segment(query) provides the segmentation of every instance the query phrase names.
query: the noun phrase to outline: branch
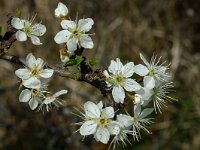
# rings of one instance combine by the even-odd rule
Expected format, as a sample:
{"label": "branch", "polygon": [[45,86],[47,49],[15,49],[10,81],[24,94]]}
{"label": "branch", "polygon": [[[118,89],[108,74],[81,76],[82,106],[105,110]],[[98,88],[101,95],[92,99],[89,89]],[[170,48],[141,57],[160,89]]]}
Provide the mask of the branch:
{"label": "branch", "polygon": [[[75,72],[71,71],[69,71],[69,68],[64,67],[62,64],[58,65],[48,65],[50,64],[46,63],[45,67],[53,69],[55,74],[59,76],[60,76],[77,80],[78,81],[83,81],[90,84],[91,85],[97,88],[101,91],[103,95],[105,95],[111,91],[109,90],[111,89],[107,88],[106,81],[105,83],[106,78],[103,73],[101,69],[97,69],[94,71],[92,71],[91,67],[88,71],[88,67],[85,62],[86,61],[83,61],[80,66],[81,70],[78,72],[81,72],[78,78],[75,77]],[[14,64],[16,64],[22,66],[26,66],[25,61],[25,60],[19,57],[12,55],[2,55],[4,56],[0,56],[0,59],[5,60]]]}

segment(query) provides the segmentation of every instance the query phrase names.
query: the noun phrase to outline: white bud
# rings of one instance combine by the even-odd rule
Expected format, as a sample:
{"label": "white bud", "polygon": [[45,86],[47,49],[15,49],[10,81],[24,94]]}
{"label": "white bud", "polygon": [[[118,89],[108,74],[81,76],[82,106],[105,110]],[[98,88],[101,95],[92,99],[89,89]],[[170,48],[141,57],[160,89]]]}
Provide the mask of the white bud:
{"label": "white bud", "polygon": [[134,100],[134,104],[142,104],[142,96],[138,94],[135,94]]}
{"label": "white bud", "polygon": [[68,10],[67,6],[60,2],[59,1],[57,8],[55,10],[55,15],[57,18],[61,18],[67,16],[68,12]]}

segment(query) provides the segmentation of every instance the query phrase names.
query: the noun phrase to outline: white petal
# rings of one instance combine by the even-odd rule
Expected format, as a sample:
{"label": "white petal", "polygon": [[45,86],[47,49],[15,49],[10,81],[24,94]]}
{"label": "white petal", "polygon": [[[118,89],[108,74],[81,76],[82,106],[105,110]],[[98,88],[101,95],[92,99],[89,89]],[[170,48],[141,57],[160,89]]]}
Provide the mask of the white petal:
{"label": "white petal", "polygon": [[80,40],[80,45],[85,48],[92,49],[94,46],[93,42],[90,36],[86,35],[81,35]]}
{"label": "white petal", "polygon": [[135,81],[135,80],[129,78],[125,80],[124,85],[125,90],[130,92],[134,91],[138,91],[141,87],[142,86]]}
{"label": "white petal", "polygon": [[110,136],[110,134],[107,128],[101,128],[97,129],[97,132],[95,134],[95,138],[96,140],[101,142],[105,144],[107,144],[109,140]]}
{"label": "white petal", "polygon": [[97,123],[94,123],[96,122],[92,120],[90,121],[86,121],[80,128],[80,134],[84,136],[91,135],[89,134],[94,134],[96,131],[97,127]]}
{"label": "white petal", "polygon": [[155,79],[153,77],[149,76],[145,76],[144,79],[143,83],[144,81],[144,87],[148,89],[151,89],[155,87]]}
{"label": "white petal", "polygon": [[102,111],[104,114],[105,118],[113,118],[114,116],[114,111],[113,107],[107,107],[102,110]]}
{"label": "white petal", "polygon": [[96,105],[98,106],[100,110],[103,108],[103,102],[101,101]]}
{"label": "white petal", "polygon": [[145,118],[146,116],[152,113],[154,109],[152,108],[148,108],[144,109],[141,113],[139,117],[141,119]]}
{"label": "white petal", "polygon": [[36,98],[32,98],[29,102],[29,105],[32,110],[36,109],[38,105],[38,100]]}
{"label": "white petal", "polygon": [[123,88],[119,85],[118,86],[114,86],[112,92],[113,97],[115,102],[118,103],[124,103],[125,93]]}
{"label": "white petal", "polygon": [[74,38],[72,39],[71,39],[67,41],[67,45],[68,51],[73,52],[77,49],[78,40]]}
{"label": "white petal", "polygon": [[35,67],[34,66],[35,62],[36,64],[36,59],[33,55],[32,53],[29,53],[26,58],[26,63],[29,68]]}
{"label": "white petal", "polygon": [[53,97],[49,97],[45,98],[46,99],[42,102],[45,104],[46,104],[46,105],[51,103],[56,100],[56,98],[52,96]]}
{"label": "white petal", "polygon": [[132,125],[133,123],[133,118],[131,116],[120,114],[121,115],[117,115],[117,120],[120,124],[120,125],[124,127],[128,127]]}
{"label": "white petal", "polygon": [[39,38],[37,36],[31,35],[30,38],[31,38],[31,42],[35,45],[42,45],[42,43],[41,43]]}
{"label": "white petal", "polygon": [[50,78],[53,74],[54,70],[50,69],[44,69],[40,74],[41,77],[46,78]]}
{"label": "white petal", "polygon": [[24,28],[24,23],[21,19],[14,17],[11,21],[11,25],[15,28],[19,30],[20,29]]}
{"label": "white petal", "polygon": [[132,76],[134,72],[134,63],[132,62],[127,63],[124,67],[123,65],[122,72],[122,74],[124,77],[128,77],[127,78]]}
{"label": "white petal", "polygon": [[139,64],[140,65],[136,65],[134,68],[135,73],[141,76],[144,76],[148,74],[149,72],[148,68],[143,65]]}
{"label": "white petal", "polygon": [[27,89],[26,89],[22,91],[19,96],[19,101],[22,102],[28,102],[31,98],[31,91]]}
{"label": "white petal", "polygon": [[59,1],[57,8],[55,10],[55,16],[58,17],[67,16],[68,12],[68,10],[67,6],[60,2]]}
{"label": "white petal", "polygon": [[46,33],[46,27],[43,25],[39,23],[34,25],[33,24],[32,30],[32,34],[37,36],[41,36],[44,35],[45,31]]}
{"label": "white petal", "polygon": [[108,123],[107,127],[110,134],[113,135],[118,135],[120,132],[120,127],[119,123],[115,122],[117,121],[113,121],[109,123]]}
{"label": "white petal", "polygon": [[76,23],[74,21],[68,20],[62,20],[61,23],[62,28],[65,29],[75,29],[76,27]]}
{"label": "white petal", "polygon": [[116,61],[112,60],[111,59],[111,63],[108,69],[109,71],[110,72],[114,74],[120,71],[122,71],[123,64],[121,62],[119,58],[116,58]]}
{"label": "white petal", "polygon": [[63,30],[59,32],[58,32],[54,38],[54,41],[58,44],[66,43],[68,40],[71,33],[67,30]]}
{"label": "white petal", "polygon": [[61,90],[57,92],[52,96],[55,97],[59,97],[61,95],[69,93],[68,92],[68,90]]}
{"label": "white petal", "polygon": [[108,79],[110,77],[108,71],[106,70],[105,69],[103,73]]}
{"label": "white petal", "polygon": [[139,105],[135,105],[134,108],[134,116],[137,117],[140,115],[141,111],[141,106]]}
{"label": "white petal", "polygon": [[15,71],[16,76],[17,76],[22,79],[26,79],[30,78],[30,71],[28,69],[22,68],[24,69],[19,69]]}
{"label": "white petal", "polygon": [[93,19],[89,18],[85,19],[80,19],[78,23],[78,29],[79,29],[84,32],[88,32],[92,27],[94,23]]}
{"label": "white petal", "polygon": [[32,77],[26,80],[23,80],[23,85],[28,88],[39,89],[41,85],[41,81],[35,77]]}
{"label": "white petal", "polygon": [[99,118],[100,116],[100,111],[99,107],[94,103],[89,101],[84,104],[84,109],[87,117],[94,118]]}
{"label": "white petal", "polygon": [[140,57],[145,64],[145,65],[150,66],[150,65],[143,55],[141,54],[143,53],[140,53]]}
{"label": "white petal", "polygon": [[27,39],[27,34],[26,36],[25,32],[21,31],[17,31],[15,35],[17,40],[20,41],[26,41]]}
{"label": "white petal", "polygon": [[44,65],[44,61],[40,58],[38,58],[35,63],[37,66],[37,68],[38,70],[42,69]]}

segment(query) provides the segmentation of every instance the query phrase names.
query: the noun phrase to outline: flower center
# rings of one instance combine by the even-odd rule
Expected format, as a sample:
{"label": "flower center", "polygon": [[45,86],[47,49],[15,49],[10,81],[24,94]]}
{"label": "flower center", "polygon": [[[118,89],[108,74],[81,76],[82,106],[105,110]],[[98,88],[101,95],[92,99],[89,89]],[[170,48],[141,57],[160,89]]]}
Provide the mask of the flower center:
{"label": "flower center", "polygon": [[151,69],[149,72],[150,77],[151,76],[155,76],[157,73],[155,69]]}
{"label": "flower center", "polygon": [[39,70],[37,65],[34,65],[34,66],[31,70],[32,77],[33,76],[39,77],[41,70],[40,68]]}
{"label": "flower center", "polygon": [[26,25],[23,30],[27,35],[31,35],[32,31],[32,29],[31,25]]}

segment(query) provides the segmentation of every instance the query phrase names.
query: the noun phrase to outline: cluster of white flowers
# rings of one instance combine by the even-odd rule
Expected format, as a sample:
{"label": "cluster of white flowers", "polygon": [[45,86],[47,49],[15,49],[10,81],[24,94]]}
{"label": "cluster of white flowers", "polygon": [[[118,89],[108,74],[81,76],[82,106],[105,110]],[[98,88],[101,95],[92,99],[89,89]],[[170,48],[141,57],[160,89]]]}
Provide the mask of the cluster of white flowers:
{"label": "cluster of white flowers", "polygon": [[[111,144],[115,149],[115,145],[120,142],[125,145],[130,142],[127,136],[132,135],[134,139],[138,141],[141,137],[139,131],[143,130],[149,133],[148,129],[148,125],[152,123],[152,118],[147,117],[154,111],[161,113],[161,109],[165,106],[168,101],[175,100],[167,95],[172,91],[173,83],[169,81],[169,76],[167,72],[168,68],[165,63],[160,63],[161,58],[157,59],[154,55],[149,63],[141,53],[140,56],[145,65],[140,64],[136,65],[132,62],[128,62],[124,66],[118,57],[116,60],[111,60],[110,67],[102,73],[105,75],[108,92],[111,90],[113,105],[105,108],[101,100],[98,104],[89,101],[84,104],[84,112],[81,113],[83,121],[77,124],[81,125],[79,130],[81,135],[86,136],[93,135],[96,140],[107,145],[112,136]],[[31,53],[26,56],[25,68],[18,69],[15,73],[21,80],[21,84],[24,88],[19,96],[19,102],[27,102],[32,110],[37,108],[40,110],[45,108],[48,112],[53,105],[57,106],[62,104],[62,100],[58,98],[59,96],[67,93],[67,90],[62,90],[53,94],[47,90],[47,85],[48,79],[52,77],[54,70],[47,67],[41,58],[36,59]],[[92,49],[94,45],[92,40],[88,33],[94,24],[93,19],[89,18],[72,21],[67,18],[69,12],[67,6],[60,2],[55,10],[55,17],[62,19],[60,24],[63,29],[55,35],[54,39],[57,44],[65,44],[64,48],[60,50],[60,58],[63,63],[67,62],[77,49],[81,48]],[[19,41],[27,41],[27,36],[30,37],[33,44],[38,45],[42,44],[37,36],[42,36],[46,31],[46,27],[40,23],[32,25],[33,24],[34,16],[30,21],[14,17],[11,22],[13,27],[18,30],[16,33],[16,39]],[[133,114],[126,112],[126,102],[130,98],[132,105],[132,110]],[[125,108],[117,109],[115,103],[124,104]],[[153,108],[146,108],[150,103]]]}
{"label": "cluster of white flowers", "polygon": [[59,100],[58,97],[59,96],[67,93],[67,90],[62,90],[54,94],[51,94],[53,93],[47,91],[47,79],[49,79],[53,74],[54,70],[46,68],[45,69],[45,64],[43,60],[40,58],[36,59],[31,53],[27,55],[26,60],[25,68],[21,68],[15,71],[15,74],[20,78],[22,82],[21,81],[22,84],[25,88],[21,93],[19,97],[19,101],[22,102],[28,102],[31,109],[33,110],[37,108],[39,105],[39,109],[42,109],[44,105],[45,107],[46,105],[46,110],[49,111],[49,109],[52,104],[58,106],[58,104],[61,104],[60,98]]}

